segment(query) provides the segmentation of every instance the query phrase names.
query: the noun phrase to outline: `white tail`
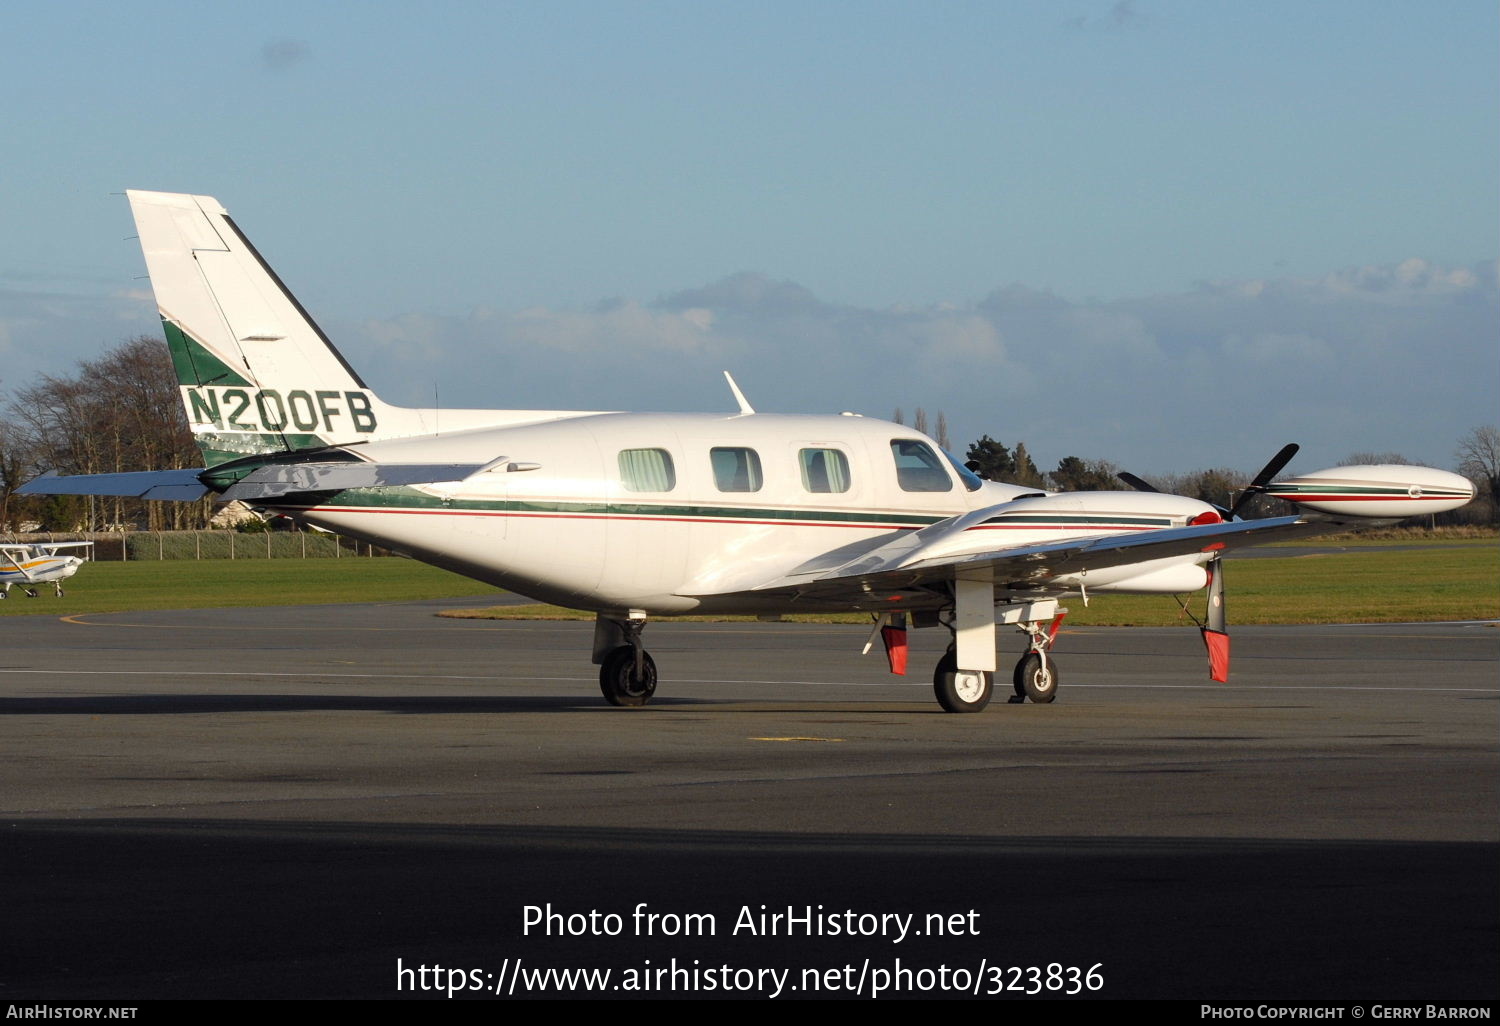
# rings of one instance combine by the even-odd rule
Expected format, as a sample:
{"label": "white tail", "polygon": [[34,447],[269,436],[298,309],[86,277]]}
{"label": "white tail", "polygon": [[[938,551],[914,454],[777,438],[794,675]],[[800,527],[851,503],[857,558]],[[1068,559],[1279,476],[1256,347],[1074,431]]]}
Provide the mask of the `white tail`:
{"label": "white tail", "polygon": [[252,455],[473,428],[533,422],[578,414],[555,411],[426,411],[389,406],[367,387],[213,197],[129,190],[129,199],[191,427],[208,465]]}

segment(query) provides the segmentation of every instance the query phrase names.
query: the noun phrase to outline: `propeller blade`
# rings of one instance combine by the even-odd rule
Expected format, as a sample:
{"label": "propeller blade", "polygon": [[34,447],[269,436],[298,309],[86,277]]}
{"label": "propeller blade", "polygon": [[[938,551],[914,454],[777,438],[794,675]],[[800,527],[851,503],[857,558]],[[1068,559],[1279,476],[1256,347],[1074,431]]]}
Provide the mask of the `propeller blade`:
{"label": "propeller blade", "polygon": [[1266,487],[1294,457],[1301,447],[1295,443],[1289,443],[1280,450],[1262,469],[1243,491],[1229,510],[1227,519],[1234,519],[1242,507],[1254,496],[1264,491]]}
{"label": "propeller blade", "polygon": [[1116,474],[1118,479],[1131,486],[1134,490],[1145,492],[1158,493],[1159,490],[1148,482],[1134,474],[1127,471],[1121,471]]}

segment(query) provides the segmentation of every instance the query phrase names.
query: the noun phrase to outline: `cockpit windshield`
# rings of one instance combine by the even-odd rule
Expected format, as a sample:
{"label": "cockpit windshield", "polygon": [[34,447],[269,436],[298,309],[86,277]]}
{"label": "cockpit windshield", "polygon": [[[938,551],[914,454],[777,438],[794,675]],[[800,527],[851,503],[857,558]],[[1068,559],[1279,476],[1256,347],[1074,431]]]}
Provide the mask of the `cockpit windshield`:
{"label": "cockpit windshield", "polygon": [[982,486],[984,480],[966,467],[951,453],[946,450],[941,450],[944,455],[959,477],[968,491],[978,491]]}

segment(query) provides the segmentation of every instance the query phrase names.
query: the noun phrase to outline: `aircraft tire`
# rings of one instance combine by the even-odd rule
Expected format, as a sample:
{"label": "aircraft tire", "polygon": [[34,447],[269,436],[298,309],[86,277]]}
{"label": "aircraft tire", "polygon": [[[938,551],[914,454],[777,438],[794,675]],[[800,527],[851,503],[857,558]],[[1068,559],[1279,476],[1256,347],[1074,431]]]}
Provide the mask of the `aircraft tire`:
{"label": "aircraft tire", "polygon": [[1055,700],[1060,677],[1055,660],[1050,658],[1045,661],[1046,673],[1043,672],[1043,660],[1037,652],[1029,652],[1017,662],[1013,675],[1013,684],[1016,695],[1024,697],[1037,704],[1046,704]]}
{"label": "aircraft tire", "polygon": [[956,653],[950,649],[939,661],[935,669],[933,682],[935,697],[944,710],[951,713],[975,713],[985,709],[993,693],[993,673],[978,671],[980,683],[963,682],[959,675]]}
{"label": "aircraft tire", "polygon": [[657,682],[657,673],[654,661],[649,653],[642,653],[643,679],[636,679],[634,651],[633,646],[625,645],[613,649],[606,657],[600,668],[600,688],[605,699],[612,705],[622,707],[638,707],[647,704],[654,694]]}

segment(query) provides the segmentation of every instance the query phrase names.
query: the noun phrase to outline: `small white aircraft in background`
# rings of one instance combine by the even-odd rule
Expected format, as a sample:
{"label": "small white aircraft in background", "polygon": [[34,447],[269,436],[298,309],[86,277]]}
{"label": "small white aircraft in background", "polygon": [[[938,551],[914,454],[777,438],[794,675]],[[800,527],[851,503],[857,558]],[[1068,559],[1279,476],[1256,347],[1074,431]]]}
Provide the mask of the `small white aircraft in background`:
{"label": "small white aircraft in background", "polygon": [[52,583],[59,598],[64,595],[62,581],[74,575],[85,561],[92,556],[93,542],[38,542],[34,543],[0,543],[0,600],[8,599],[11,587],[20,586],[28,597],[37,597],[36,585]]}
{"label": "small white aircraft in background", "polygon": [[779,614],[826,610],[868,612],[893,669],[904,673],[906,626],[946,628],[954,639],[933,673],[936,698],[949,712],[978,712],[991,699],[998,624],[1015,625],[1028,639],[1011,679],[1018,698],[1051,702],[1060,678],[1051,652],[1066,597],[1115,592],[1178,594],[1209,588],[1205,638],[1215,679],[1228,672],[1221,555],[1231,548],[1368,526],[1459,507],[1475,494],[1468,479],[1441,470],[1408,466],[1343,467],[1273,482],[1297,448],[1286,446],[1245,490],[1292,501],[1299,515],[1244,522],[1230,509],[1156,491],[1136,477],[1133,491],[1052,493],[979,479],[910,427],[858,416],[758,415],[730,379],[738,411],[728,415],[549,411],[418,410],[388,406],[365,386],[214,198],[131,190],[129,197],[191,426],[208,469],[36,479],[22,493],[129,495],[149,499],[194,500],[207,493],[378,545],[522,595],[597,613],[593,652],[604,697],[615,705],[643,705],[655,691],[658,672],[641,639],[648,617],[693,613]]}

